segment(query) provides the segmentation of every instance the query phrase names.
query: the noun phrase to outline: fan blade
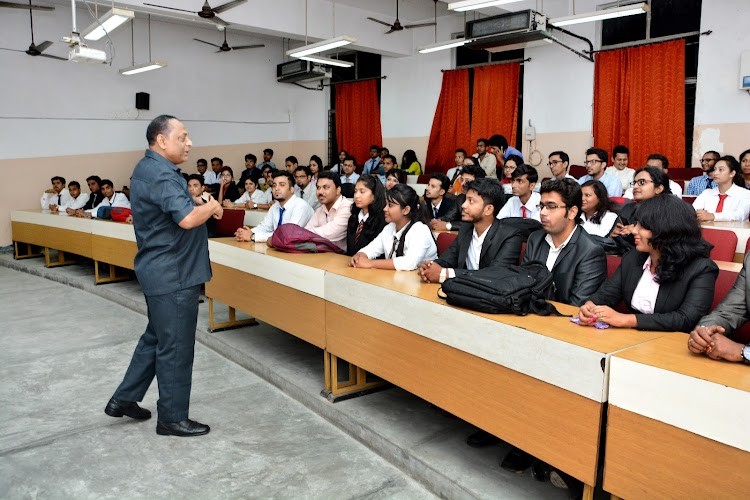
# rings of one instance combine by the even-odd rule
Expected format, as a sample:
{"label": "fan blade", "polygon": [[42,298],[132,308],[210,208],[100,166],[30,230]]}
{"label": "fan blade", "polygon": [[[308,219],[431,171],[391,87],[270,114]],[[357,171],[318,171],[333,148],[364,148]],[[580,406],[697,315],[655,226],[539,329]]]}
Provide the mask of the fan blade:
{"label": "fan blade", "polygon": [[30,8],[33,10],[47,11],[51,11],[55,10],[55,6],[37,5],[33,5],[29,6],[28,4],[21,4],[3,1],[0,1],[0,7],[14,8],[27,10]]}
{"label": "fan blade", "polygon": [[216,16],[209,19],[208,20],[220,26],[225,27],[229,26],[229,23],[228,23],[222,19],[217,16]]}
{"label": "fan blade", "polygon": [[0,47],[0,50],[12,51],[21,52],[25,53],[25,50],[16,49],[4,48]]}
{"label": "fan blade", "polygon": [[406,29],[424,27],[431,26],[435,26],[436,24],[435,22],[431,22],[429,23],[422,23],[410,25],[404,25],[405,30]]}
{"label": "fan blade", "polygon": [[64,61],[68,61],[68,58],[65,58],[57,56],[45,54],[40,54],[40,56]]}
{"label": "fan blade", "polygon": [[265,47],[265,45],[263,44],[253,44],[255,45],[236,46],[232,47],[232,50],[248,49]]}
{"label": "fan blade", "polygon": [[36,45],[37,50],[38,50],[41,52],[43,52],[53,44],[53,42],[49,41],[45,41],[40,44]]}
{"label": "fan blade", "polygon": [[219,14],[247,2],[247,0],[233,0],[217,7],[215,7],[212,9],[214,13]]}
{"label": "fan blade", "polygon": [[367,19],[380,24],[390,27],[391,25],[391,23],[385,22],[371,17],[367,17]]}
{"label": "fan blade", "polygon": [[147,3],[142,4],[145,6],[150,6],[165,9],[178,11],[192,13],[192,14],[196,14],[199,12],[171,7],[153,4]]}
{"label": "fan blade", "polygon": [[392,33],[396,31],[397,31],[399,30],[395,30],[391,28],[391,29],[384,33],[384,34],[388,34]]}
{"label": "fan blade", "polygon": [[196,39],[194,38],[193,40],[206,44],[210,45],[214,47],[220,48],[220,46],[213,43],[198,39]]}

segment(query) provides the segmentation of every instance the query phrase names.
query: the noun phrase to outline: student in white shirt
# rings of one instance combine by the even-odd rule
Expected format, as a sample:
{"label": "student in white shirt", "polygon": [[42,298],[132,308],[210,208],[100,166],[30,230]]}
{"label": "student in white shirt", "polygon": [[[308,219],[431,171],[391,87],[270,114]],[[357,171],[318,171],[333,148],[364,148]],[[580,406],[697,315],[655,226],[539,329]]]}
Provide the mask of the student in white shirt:
{"label": "student in white shirt", "polygon": [[356,184],[357,180],[359,179],[359,175],[355,172],[356,166],[355,161],[353,157],[346,157],[343,162],[342,167],[342,175],[340,176],[340,180],[342,184],[347,183]]}
{"label": "student in white shirt", "polygon": [[315,210],[320,206],[316,192],[316,185],[311,182],[312,178],[312,173],[309,167],[305,166],[298,166],[293,173],[296,182],[295,189],[295,194],[304,200]]}
{"label": "student in white shirt", "polygon": [[481,167],[485,172],[487,177],[494,178],[498,178],[497,167],[497,158],[487,150],[488,146],[488,139],[481,138],[477,140],[476,149],[476,154],[472,156],[477,158]]}
{"label": "student in white shirt", "polygon": [[[353,256],[350,262],[351,267],[362,268],[391,269],[408,271],[416,269],[420,262],[437,259],[437,248],[430,229],[420,218],[424,213],[420,206],[419,197],[411,186],[403,184],[397,184],[387,192],[387,203],[384,211],[387,224],[379,236]],[[378,259],[382,255],[386,259]]]}
{"label": "student in white shirt", "polygon": [[530,218],[539,221],[540,215],[538,206],[540,202],[540,193],[534,192],[534,188],[538,180],[538,174],[535,168],[525,164],[521,164],[512,172],[512,191],[514,196],[508,200],[496,218],[501,219],[511,217]]}
{"label": "student in white shirt", "polygon": [[115,191],[111,180],[107,179],[103,179],[101,183],[101,189],[104,199],[100,204],[92,209],[86,211],[85,217],[90,218],[96,218],[99,207],[108,207],[106,206],[114,207],[131,208],[130,202],[126,196],[123,193]]}
{"label": "student in white shirt", "polygon": [[62,205],[66,205],[69,201],[70,195],[68,191],[65,187],[66,181],[63,177],[57,176],[51,178],[52,187],[48,188],[42,195],[40,200],[41,208],[44,210],[48,210],[53,206],[58,207]]}
{"label": "student in white shirt", "polygon": [[581,227],[589,234],[602,237],[608,237],[614,228],[617,219],[617,215],[613,210],[612,203],[607,194],[606,188],[600,181],[590,180],[583,184],[581,188],[582,194],[582,222]]}
{"label": "student in white shirt", "polygon": [[621,182],[622,190],[624,193],[629,187],[635,176],[635,170],[628,167],[629,155],[629,150],[626,146],[618,145],[613,150],[613,165],[606,168],[606,173],[616,178]]}
{"label": "student in white shirt", "polygon": [[465,150],[461,148],[455,150],[454,157],[454,161],[456,166],[449,169],[446,174],[449,180],[450,186],[453,186],[454,182],[460,177],[466,158],[467,154]]}
{"label": "student in white shirt", "polygon": [[569,155],[563,151],[555,151],[549,154],[547,164],[553,177],[553,178],[561,180],[565,178],[576,179],[571,175],[569,173]]}
{"label": "student in white shirt", "polygon": [[343,163],[345,159],[349,156],[348,152],[345,150],[340,150],[338,158],[339,158],[339,162],[333,165],[330,169],[332,172],[341,174],[343,170],[342,169]]}
{"label": "student in white shirt", "polygon": [[[208,178],[208,163],[205,158],[197,159],[196,166],[198,174],[202,176],[204,180],[204,186]],[[213,172],[210,173],[213,174]],[[215,179],[215,173],[214,176]]]}
{"label": "student in white shirt", "polygon": [[693,204],[696,211],[697,217],[700,222],[719,221],[747,221],[750,214],[750,190],[745,189],[739,163],[733,156],[723,156],[716,162],[712,176],[717,187],[704,190],[696,199]]}
{"label": "student in white shirt", "polygon": [[[650,155],[647,160],[646,166],[658,168],[668,175],[669,162],[667,158],[660,154],[655,153]],[[681,198],[683,191],[680,185],[670,179],[669,184],[671,194]],[[633,199],[633,187],[630,187],[623,195],[624,198]]]}
{"label": "student in white shirt", "polygon": [[323,171],[323,163],[321,158],[317,155],[311,155],[309,162],[309,166],[312,176],[311,182],[313,186],[317,186],[317,182],[318,174]]}
{"label": "student in white shirt", "polygon": [[592,179],[601,181],[607,189],[608,195],[612,197],[618,197],[622,196],[622,185],[620,180],[606,172],[606,166],[608,159],[608,155],[607,151],[597,148],[589,148],[586,152],[586,159],[584,163],[587,170],[587,175],[581,177],[578,181],[580,185]]}
{"label": "student in white shirt", "polygon": [[79,182],[77,181],[71,181],[68,184],[68,190],[70,197],[67,203],[62,205],[57,206],[54,211],[50,205],[51,212],[58,211],[61,213],[65,213],[69,215],[75,215],[75,211],[84,207],[89,198],[89,195],[82,193]]}
{"label": "student in white shirt", "polygon": [[242,207],[246,209],[260,209],[265,210],[269,209],[272,203],[271,196],[271,191],[264,192],[260,190],[255,182],[252,178],[247,178],[244,185],[245,191],[241,197],[234,202],[235,206]]}
{"label": "student in white shirt", "polygon": [[273,174],[273,195],[275,202],[259,225],[252,229],[245,225],[236,231],[235,236],[238,241],[253,241],[263,243],[270,239],[275,229],[281,224],[292,223],[304,227],[313,215],[313,211],[309,204],[294,194],[294,179],[291,173],[285,170],[275,170]]}

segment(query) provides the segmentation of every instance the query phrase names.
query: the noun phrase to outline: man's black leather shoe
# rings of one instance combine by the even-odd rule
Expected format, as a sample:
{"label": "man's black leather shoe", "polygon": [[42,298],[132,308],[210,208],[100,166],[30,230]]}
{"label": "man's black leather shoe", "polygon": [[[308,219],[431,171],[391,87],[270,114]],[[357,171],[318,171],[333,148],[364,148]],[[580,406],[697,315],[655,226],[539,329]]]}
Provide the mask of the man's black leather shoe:
{"label": "man's black leather shoe", "polygon": [[487,432],[482,430],[478,430],[467,437],[466,442],[470,447],[480,448],[500,443],[500,439],[493,435]]}
{"label": "man's black leather shoe", "polygon": [[522,473],[531,466],[535,459],[533,456],[520,449],[514,447],[509,451],[500,464],[503,469],[518,473]]}
{"label": "man's black leather shoe", "polygon": [[188,419],[178,422],[165,422],[157,421],[156,433],[160,435],[168,435],[184,437],[197,436],[208,434],[210,430],[210,426]]}
{"label": "man's black leather shoe", "polygon": [[127,402],[119,401],[113,398],[111,398],[105,408],[105,413],[110,416],[117,417],[127,416],[139,420],[146,420],[151,418],[151,413],[149,410],[139,407],[137,403],[133,402]]}
{"label": "man's black leather shoe", "polygon": [[541,482],[545,482],[550,479],[551,467],[546,463],[542,461],[537,459],[533,463],[531,467],[532,475],[534,479]]}

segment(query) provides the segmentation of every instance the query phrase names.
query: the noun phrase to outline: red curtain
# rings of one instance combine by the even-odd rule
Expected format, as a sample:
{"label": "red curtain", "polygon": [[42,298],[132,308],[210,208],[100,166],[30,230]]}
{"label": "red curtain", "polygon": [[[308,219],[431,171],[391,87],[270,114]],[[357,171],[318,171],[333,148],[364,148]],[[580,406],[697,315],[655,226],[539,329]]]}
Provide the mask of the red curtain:
{"label": "red curtain", "polygon": [[594,99],[594,137],[596,146],[609,151],[618,144],[626,145],[630,151],[630,166],[636,169],[644,165],[649,154],[658,153],[665,155],[676,168],[686,166],[685,149],[685,50],[684,39],[668,42],[603,52],[596,55]]}
{"label": "red curtain", "polygon": [[455,148],[469,148],[471,140],[469,117],[469,89],[468,82],[469,76],[467,68],[458,70],[444,71],[440,96],[435,113],[428,145],[427,155],[425,165],[425,173],[438,172],[446,172],[455,165],[454,158]]}
{"label": "red curtain", "polygon": [[374,79],[369,81],[341,84],[335,86],[336,132],[338,150],[346,149],[356,160],[359,167],[369,158],[369,149],[372,144],[382,145],[382,137],[380,113],[380,106],[377,91],[377,83]]}
{"label": "red curtain", "polygon": [[501,134],[505,136],[510,144],[515,144],[517,131],[519,78],[520,74],[520,62],[512,63],[475,67],[474,74],[471,127],[471,136],[476,139],[489,137],[495,134]]}

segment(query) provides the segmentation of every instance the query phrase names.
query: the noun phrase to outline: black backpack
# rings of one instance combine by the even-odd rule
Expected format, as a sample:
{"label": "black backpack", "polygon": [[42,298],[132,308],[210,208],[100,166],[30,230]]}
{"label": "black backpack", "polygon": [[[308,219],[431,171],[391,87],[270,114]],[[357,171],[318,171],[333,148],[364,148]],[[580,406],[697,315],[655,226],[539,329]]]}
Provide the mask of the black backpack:
{"label": "black backpack", "polygon": [[521,315],[532,313],[544,316],[563,316],[553,305],[544,300],[553,294],[555,288],[552,275],[547,268],[545,263],[533,261],[517,266],[484,268],[465,275],[447,279],[441,286],[438,296],[447,300],[448,304],[491,314],[510,313]]}

